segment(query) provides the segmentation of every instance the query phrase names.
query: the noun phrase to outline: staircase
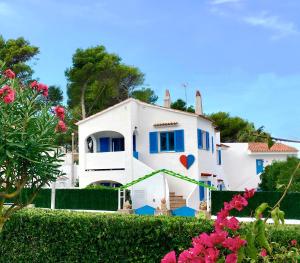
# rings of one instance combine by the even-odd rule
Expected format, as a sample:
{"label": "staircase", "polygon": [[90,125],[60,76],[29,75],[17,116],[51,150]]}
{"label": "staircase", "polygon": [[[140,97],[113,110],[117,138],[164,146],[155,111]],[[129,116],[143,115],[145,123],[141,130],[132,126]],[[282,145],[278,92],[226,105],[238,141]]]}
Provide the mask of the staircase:
{"label": "staircase", "polygon": [[175,195],[175,192],[170,192],[169,198],[170,204],[170,208],[171,210],[184,206],[186,206],[186,199],[182,198],[184,197],[180,195]]}

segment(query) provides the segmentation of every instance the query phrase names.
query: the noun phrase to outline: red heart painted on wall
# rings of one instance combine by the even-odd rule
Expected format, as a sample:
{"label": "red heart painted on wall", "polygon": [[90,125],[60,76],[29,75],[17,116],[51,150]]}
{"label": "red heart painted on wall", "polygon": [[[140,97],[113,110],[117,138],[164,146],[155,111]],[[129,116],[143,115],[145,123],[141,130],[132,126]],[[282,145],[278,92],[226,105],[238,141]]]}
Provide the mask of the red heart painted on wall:
{"label": "red heart painted on wall", "polygon": [[187,169],[189,169],[191,167],[195,160],[195,157],[192,155],[181,155],[179,159],[180,159],[181,164]]}

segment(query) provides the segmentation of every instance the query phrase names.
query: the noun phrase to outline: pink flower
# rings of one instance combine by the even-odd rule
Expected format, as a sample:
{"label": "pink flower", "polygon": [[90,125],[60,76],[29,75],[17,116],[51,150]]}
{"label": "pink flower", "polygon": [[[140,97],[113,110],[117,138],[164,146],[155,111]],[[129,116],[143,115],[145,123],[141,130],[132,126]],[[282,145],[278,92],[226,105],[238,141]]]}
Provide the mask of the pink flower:
{"label": "pink flower", "polygon": [[30,85],[31,88],[36,89],[38,87],[38,83],[35,79]]}
{"label": "pink flower", "polygon": [[236,263],[238,259],[237,254],[233,253],[226,256],[226,258],[225,263]]}
{"label": "pink flower", "polygon": [[267,252],[266,249],[262,249],[260,253],[260,254],[262,257],[266,257],[267,256]]}
{"label": "pink flower", "polygon": [[56,131],[62,132],[66,132],[67,131],[67,127],[65,123],[61,120],[58,122],[57,128],[56,126]]}
{"label": "pink flower", "polygon": [[175,251],[172,251],[170,252],[164,256],[164,257],[161,261],[161,263],[176,263],[176,256]]}
{"label": "pink flower", "polygon": [[217,231],[215,232],[210,235],[212,243],[215,245],[218,244],[222,244],[220,243],[224,242],[228,235],[228,232],[224,231]]}
{"label": "pink flower", "polygon": [[297,244],[297,240],[293,239],[292,241],[291,239],[291,244],[292,246],[296,246]]}
{"label": "pink flower", "polygon": [[244,195],[244,198],[248,199],[253,197],[255,193],[255,189],[250,189],[249,191],[246,187],[245,190],[243,197]]}
{"label": "pink flower", "polygon": [[195,255],[189,250],[185,250],[179,255],[178,262],[179,263],[195,262],[197,261],[192,261],[195,259]]}
{"label": "pink flower", "polygon": [[8,85],[4,86],[4,87],[0,89],[0,96],[3,96],[3,99],[4,103],[8,104],[13,102],[15,99],[15,91],[9,86]]}
{"label": "pink flower", "polygon": [[224,202],[224,209],[227,211],[229,211],[233,209],[234,208],[232,204],[230,203]]}
{"label": "pink flower", "polygon": [[226,248],[227,248],[232,251],[235,252],[237,252],[240,248],[246,244],[246,241],[242,239],[241,240],[239,236],[237,236],[232,238],[228,238],[221,244]]}
{"label": "pink flower", "polygon": [[4,74],[6,78],[13,79],[15,78],[15,73],[10,69],[8,69],[4,71]]}
{"label": "pink flower", "polygon": [[221,211],[217,213],[217,218],[223,219],[229,216],[229,211],[225,209],[221,209]]}
{"label": "pink flower", "polygon": [[55,112],[57,117],[61,120],[64,120],[65,116],[65,112],[64,108],[60,106],[56,106],[54,109]]}
{"label": "pink flower", "polygon": [[209,248],[206,250],[205,257],[205,263],[215,263],[217,261],[220,251],[218,249],[214,248]]}
{"label": "pink flower", "polygon": [[212,241],[210,236],[206,233],[203,233],[198,236],[199,237],[193,238],[193,244],[199,244],[203,245],[207,247],[213,247],[214,245]]}
{"label": "pink flower", "polygon": [[239,221],[234,217],[230,218],[227,222],[227,227],[232,230],[235,231],[239,229],[240,228]]}
{"label": "pink flower", "polygon": [[248,201],[243,197],[240,195],[235,195],[231,201],[230,203],[235,209],[239,211],[244,210],[242,209],[248,205]]}
{"label": "pink flower", "polygon": [[37,86],[37,90],[38,92],[42,92],[43,96],[47,97],[48,95],[48,86],[44,84],[40,83],[38,83]]}

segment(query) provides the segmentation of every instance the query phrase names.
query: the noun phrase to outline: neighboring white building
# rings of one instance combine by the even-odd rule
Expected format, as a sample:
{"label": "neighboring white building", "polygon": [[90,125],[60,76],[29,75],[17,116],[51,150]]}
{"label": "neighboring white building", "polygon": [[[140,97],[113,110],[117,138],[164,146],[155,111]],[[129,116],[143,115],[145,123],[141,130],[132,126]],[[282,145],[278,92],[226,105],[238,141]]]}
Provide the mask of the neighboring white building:
{"label": "neighboring white building", "polygon": [[[221,190],[242,190],[246,187],[257,187],[259,180],[259,174],[256,174],[257,164],[265,166],[275,160],[285,160],[288,156],[297,154],[296,149],[286,146],[291,151],[283,151],[278,153],[276,146],[268,150],[257,151],[255,147],[260,144],[236,143],[223,145],[220,141],[220,132],[210,119],[204,116],[202,110],[202,102],[200,92],[196,93],[195,113],[176,110],[170,108],[171,101],[169,92],[167,90],[163,107],[146,103],[131,98],[78,122],[79,136],[79,187],[85,187],[91,184],[96,183],[114,187],[126,184],[160,169],[167,169],[196,180],[205,182]],[[172,209],[185,206],[198,210],[200,201],[207,199],[207,193],[203,187],[161,173],[130,187],[131,195],[134,209],[148,205],[155,208],[160,206],[161,199],[166,198],[168,208]],[[188,167],[184,163],[188,160]]]}
{"label": "neighboring white building", "polygon": [[[123,185],[159,169],[168,169],[199,181],[204,181],[217,187],[221,185],[226,186],[226,179],[223,174],[223,170],[219,158],[221,154],[220,133],[211,121],[202,115],[202,105],[200,92],[196,93],[196,113],[192,113],[170,109],[170,92],[166,91],[165,107],[145,103],[131,98],[105,110],[78,122],[79,134],[79,186],[84,187],[93,183],[101,183],[105,185]],[[160,206],[161,198],[166,198],[168,207],[179,207],[173,202],[184,203],[193,209],[198,209],[200,200],[206,198],[204,189],[194,184],[172,177],[161,174],[150,178],[133,186],[131,190],[134,209],[146,205],[156,207]],[[190,166],[188,170],[181,162],[186,158],[182,155],[188,156]],[[177,196],[177,200],[173,200],[174,195]]]}
{"label": "neighboring white building", "polygon": [[227,176],[229,187],[232,190],[241,191],[246,188],[256,188],[260,182],[260,175],[263,171],[265,167],[275,161],[285,161],[287,157],[292,156],[297,157],[298,151],[296,148],[280,143],[275,143],[269,150],[267,143],[226,143],[227,146],[229,146],[223,154],[223,167],[224,171]]}

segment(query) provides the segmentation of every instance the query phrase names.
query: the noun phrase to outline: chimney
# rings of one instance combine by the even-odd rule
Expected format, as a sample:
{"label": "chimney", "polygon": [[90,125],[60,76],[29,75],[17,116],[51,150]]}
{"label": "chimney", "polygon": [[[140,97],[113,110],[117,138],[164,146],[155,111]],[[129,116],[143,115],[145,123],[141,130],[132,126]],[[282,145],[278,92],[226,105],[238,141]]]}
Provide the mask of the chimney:
{"label": "chimney", "polygon": [[165,94],[164,103],[164,107],[169,108],[171,107],[171,102],[170,93],[168,89],[166,89]]}
{"label": "chimney", "polygon": [[199,90],[197,90],[196,93],[195,111],[195,113],[199,115],[203,115],[202,100],[202,98]]}

